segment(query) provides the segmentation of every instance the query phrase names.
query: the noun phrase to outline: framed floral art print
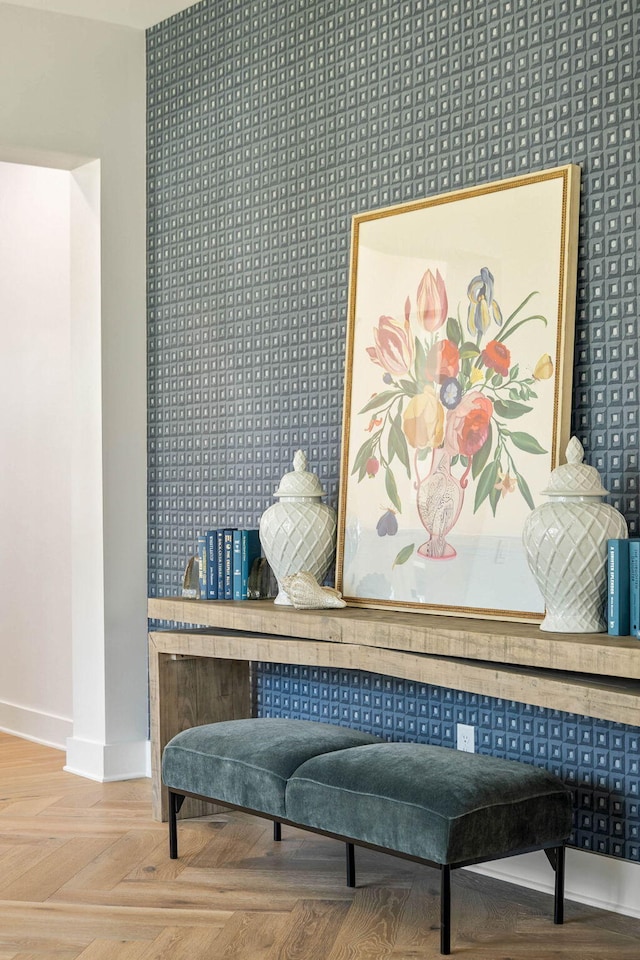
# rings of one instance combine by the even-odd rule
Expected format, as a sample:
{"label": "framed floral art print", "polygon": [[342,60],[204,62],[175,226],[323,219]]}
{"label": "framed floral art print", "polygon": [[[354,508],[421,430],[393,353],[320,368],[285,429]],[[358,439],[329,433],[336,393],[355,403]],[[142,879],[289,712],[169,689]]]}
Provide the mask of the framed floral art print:
{"label": "framed floral art print", "polygon": [[337,558],[337,585],[350,605],[527,621],[541,620],[545,605],[527,565],[521,534],[528,513],[544,500],[543,490],[569,439],[579,197],[579,168],[571,165],[355,216],[353,220]]}

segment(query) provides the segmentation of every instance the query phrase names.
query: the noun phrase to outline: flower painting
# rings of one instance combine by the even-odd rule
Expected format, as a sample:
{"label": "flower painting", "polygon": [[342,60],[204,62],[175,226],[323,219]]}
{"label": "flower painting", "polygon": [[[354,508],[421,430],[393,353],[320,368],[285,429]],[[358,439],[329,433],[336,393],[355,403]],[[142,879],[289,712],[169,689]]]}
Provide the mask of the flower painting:
{"label": "flower painting", "polygon": [[[381,392],[374,394],[359,414],[368,416],[367,437],[358,449],[352,471],[358,482],[375,477],[382,469],[387,497],[399,512],[402,508],[394,471],[403,469],[414,482],[417,512],[429,538],[417,548],[419,555],[435,560],[447,560],[457,554],[445,537],[456,525],[467,488],[472,487],[474,513],[487,499],[494,515],[502,499],[517,490],[532,510],[534,505],[525,474],[519,464],[519,453],[538,455],[547,453],[533,434],[517,429],[515,422],[532,412],[537,396],[538,382],[553,377],[553,360],[545,353],[532,365],[529,358],[513,359],[507,341],[523,324],[549,325],[546,317],[526,309],[536,293],[529,294],[505,320],[495,294],[495,279],[489,269],[483,266],[469,282],[466,293],[469,302],[463,322],[456,316],[449,316],[447,289],[439,270],[425,269],[414,297],[405,298],[403,322],[381,315],[373,329],[374,345],[366,348],[372,362],[381,367]],[[405,545],[394,564],[405,563],[411,554]]]}
{"label": "flower painting", "polygon": [[527,620],[541,617],[544,607],[529,573],[520,538],[525,517],[543,499],[542,491],[568,430],[568,403],[562,418],[561,403],[570,382],[572,340],[568,272],[575,270],[576,168],[569,167],[548,173],[447,197],[446,202],[415,204],[355,221],[339,531],[338,574],[343,595],[352,603]]}

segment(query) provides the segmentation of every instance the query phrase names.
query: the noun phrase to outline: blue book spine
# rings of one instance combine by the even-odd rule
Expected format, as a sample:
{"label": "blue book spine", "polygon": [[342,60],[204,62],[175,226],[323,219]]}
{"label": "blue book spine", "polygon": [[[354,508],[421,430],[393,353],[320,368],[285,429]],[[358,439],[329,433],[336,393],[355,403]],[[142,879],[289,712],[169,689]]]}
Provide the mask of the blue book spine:
{"label": "blue book spine", "polygon": [[242,535],[244,531],[236,530],[233,532],[232,545],[232,590],[233,600],[238,600],[242,599],[241,593],[242,583],[242,572],[241,565],[242,551],[241,547],[242,543]]}
{"label": "blue book spine", "polygon": [[607,573],[608,595],[608,634],[614,636],[628,636],[630,627],[629,614],[630,603],[629,580],[629,541],[625,539],[608,539],[607,544]]}
{"label": "blue book spine", "polygon": [[197,537],[198,576],[199,580],[199,593],[201,599],[207,599],[207,561],[206,538],[205,534]]}
{"label": "blue book spine", "polygon": [[630,635],[635,637],[640,638],[640,539],[634,538],[629,540],[629,570],[630,592],[630,625],[629,627]]}
{"label": "blue book spine", "polygon": [[211,530],[206,533],[207,549],[207,599],[218,600],[217,554],[217,530]]}
{"label": "blue book spine", "polygon": [[217,556],[216,566],[217,582],[217,593],[218,599],[224,599],[224,530],[216,530]]}
{"label": "blue book spine", "polygon": [[241,556],[241,599],[246,600],[248,597],[248,580],[251,569],[254,562],[261,554],[261,546],[259,538],[259,531],[256,529],[242,531]]}
{"label": "blue book spine", "polygon": [[233,529],[225,529],[223,532],[224,543],[223,544],[223,569],[224,591],[224,599],[229,600],[233,599],[233,564],[232,560],[233,546]]}
{"label": "blue book spine", "polygon": [[218,586],[216,582],[216,557],[214,547],[215,530],[207,530],[205,535],[207,559],[207,600],[218,600]]}

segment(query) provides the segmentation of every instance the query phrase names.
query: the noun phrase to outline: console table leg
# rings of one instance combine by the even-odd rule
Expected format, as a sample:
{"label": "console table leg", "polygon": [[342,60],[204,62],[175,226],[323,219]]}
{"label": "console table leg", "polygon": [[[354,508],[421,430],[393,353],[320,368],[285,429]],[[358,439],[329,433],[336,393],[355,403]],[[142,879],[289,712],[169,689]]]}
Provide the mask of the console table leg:
{"label": "console table leg", "polygon": [[[152,759],[152,816],[158,820],[168,820],[167,790],[162,787],[161,776],[162,751],[169,740],[184,729],[203,724],[250,717],[250,662],[158,652],[151,634],[149,645],[150,704]],[[211,813],[212,805],[189,799],[184,804],[183,817],[193,817]]]}

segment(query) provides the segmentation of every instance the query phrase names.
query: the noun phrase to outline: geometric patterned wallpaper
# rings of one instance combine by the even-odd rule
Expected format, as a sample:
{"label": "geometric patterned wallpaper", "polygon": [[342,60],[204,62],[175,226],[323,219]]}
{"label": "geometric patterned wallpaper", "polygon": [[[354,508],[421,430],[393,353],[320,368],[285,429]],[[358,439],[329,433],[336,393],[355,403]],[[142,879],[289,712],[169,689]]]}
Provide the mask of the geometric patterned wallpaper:
{"label": "geometric patterned wallpaper", "polygon": [[[205,0],[147,31],[148,114],[149,594],[174,595],[199,532],[217,526],[255,527],[297,448],[304,448],[334,507],[337,503],[351,217],[356,213],[567,163],[581,165],[580,229],[572,426],[634,534],[639,535],[638,255],[640,232],[638,49],[640,10],[636,0],[296,0]],[[615,748],[607,748],[607,774],[622,786],[599,788],[608,805],[606,822],[587,809],[577,842],[597,850],[604,839],[612,854],[637,859],[638,758],[625,747],[623,772]],[[627,739],[635,736],[607,723],[589,735]],[[562,719],[563,764],[578,749]],[[273,668],[258,675],[258,697],[266,697]],[[538,721],[538,709],[515,706],[516,715]],[[589,767],[578,758],[575,776]]]}
{"label": "geometric patterned wallpaper", "polygon": [[316,667],[262,664],[256,705],[259,716],[281,716],[331,722],[370,732],[387,740],[423,742],[455,749],[457,722],[475,726],[476,752],[526,762],[549,769],[566,782],[574,794],[574,827],[569,845],[625,859],[640,861],[640,732],[638,728],[517,703],[354,670],[334,670]]}

